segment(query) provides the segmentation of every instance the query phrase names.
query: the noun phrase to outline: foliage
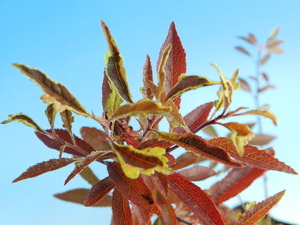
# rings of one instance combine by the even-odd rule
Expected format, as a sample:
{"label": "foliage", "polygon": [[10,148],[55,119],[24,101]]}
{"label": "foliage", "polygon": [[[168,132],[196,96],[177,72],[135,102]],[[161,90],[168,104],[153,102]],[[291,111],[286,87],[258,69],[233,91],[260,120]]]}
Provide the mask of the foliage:
{"label": "foliage", "polygon": [[[66,179],[65,184],[79,174],[92,185],[91,189],[77,189],[55,195],[55,197],[87,206],[111,206],[113,213],[111,224],[121,225],[128,224],[151,224],[151,218],[156,215],[154,225],[195,224],[252,224],[260,220],[283,196],[283,191],[255,205],[241,215],[222,204],[245,189],[257,178],[270,169],[292,174],[297,174],[292,168],[275,158],[273,149],[259,149],[248,144],[254,134],[247,125],[235,122],[223,123],[223,119],[251,114],[270,118],[276,125],[276,117],[267,110],[257,109],[249,110],[243,107],[230,111],[234,91],[240,87],[237,69],[230,78],[226,78],[218,66],[213,64],[221,80],[215,81],[196,75],[186,75],[186,55],[173,22],[170,26],[168,35],[160,51],[156,69],[158,84],[154,82],[150,57],[147,55],[142,75],[143,86],[141,90],[143,98],[136,102],[132,98],[122,57],[109,29],[104,22],[100,22],[108,45],[108,52],[105,56],[106,64],[102,87],[102,97],[103,114],[99,116],[89,113],[65,86],[51,79],[41,71],[18,63],[12,65],[38,85],[45,93],[41,98],[48,105],[45,112],[51,129],[43,130],[28,116],[22,113],[11,115],[2,124],[18,121],[33,128],[38,138],[48,147],[60,151],[59,158],[36,164],[18,177],[14,182],[33,177],[62,167],[74,162],[76,166]],[[198,106],[184,117],[180,112],[181,95],[188,91],[212,85],[219,85],[218,99]],[[213,185],[209,190],[203,190],[192,182],[205,179],[216,174],[212,168],[197,165],[204,160],[211,160],[225,165],[231,168],[226,177]],[[195,133],[213,124],[225,127],[232,133],[227,137],[219,137],[206,140]],[[74,119],[73,113],[95,120],[99,125],[98,127],[81,127],[81,137],[77,137],[72,130]],[[99,180],[89,166],[92,162],[106,165],[108,174],[106,178]],[[159,125],[164,117],[169,123],[169,132],[159,130]],[[63,129],[55,128],[55,118],[59,114],[63,122]],[[171,154],[181,147],[187,151],[176,158]],[[139,127],[135,128],[129,124],[132,117],[138,121]],[[72,158],[62,158],[63,153],[71,154]]]}

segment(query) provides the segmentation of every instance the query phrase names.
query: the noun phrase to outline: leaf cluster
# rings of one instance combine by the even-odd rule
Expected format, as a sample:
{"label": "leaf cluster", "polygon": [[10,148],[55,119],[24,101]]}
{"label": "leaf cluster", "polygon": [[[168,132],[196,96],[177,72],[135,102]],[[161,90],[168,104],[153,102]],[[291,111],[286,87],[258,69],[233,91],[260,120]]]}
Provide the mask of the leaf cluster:
{"label": "leaf cluster", "polygon": [[[260,220],[282,197],[284,191],[274,195],[241,214],[224,206],[223,202],[237,195],[249,186],[256,179],[269,170],[274,170],[292,174],[297,174],[292,168],[275,158],[273,149],[260,149],[248,144],[254,134],[247,125],[235,122],[222,122],[224,119],[251,114],[270,118],[276,125],[276,117],[266,110],[256,109],[251,110],[241,107],[232,111],[230,109],[233,94],[240,86],[237,69],[229,79],[225,77],[217,65],[212,64],[221,78],[216,82],[205,77],[196,75],[186,75],[186,54],[176,30],[175,24],[171,23],[167,37],[161,48],[156,66],[157,85],[154,81],[151,60],[147,55],[142,74],[143,87],[141,89],[142,98],[138,101],[133,101],[121,53],[108,27],[102,20],[101,24],[108,46],[108,51],[105,56],[106,65],[102,85],[102,100],[103,114],[99,116],[88,112],[69,90],[63,85],[51,79],[41,71],[16,62],[13,66],[35,83],[43,90],[44,94],[41,98],[47,105],[45,112],[50,128],[45,130],[41,128],[28,116],[22,113],[10,115],[2,124],[17,121],[33,128],[37,137],[48,147],[59,151],[59,157],[34,165],[13,181],[15,182],[36,176],[74,163],[75,167],[65,181],[65,185],[79,174],[91,185],[91,189],[77,189],[54,195],[58,198],[88,206],[111,207],[113,214],[111,224],[120,225],[149,225],[153,216],[157,216],[153,225],[214,224],[252,224]],[[207,87],[213,85],[219,85],[218,98],[198,106],[184,117],[180,112],[181,95],[192,90]],[[230,168],[226,177],[213,185],[209,190],[203,190],[192,182],[202,180],[217,174],[213,169],[199,164],[206,160],[216,162]],[[227,128],[231,133],[229,137],[219,137],[207,140],[198,135],[197,132],[212,125],[219,125]],[[96,121],[99,127],[82,127],[80,130],[81,138],[73,134],[74,113]],[[89,166],[92,163],[101,163],[107,167],[107,177],[99,180]],[[162,132],[158,127],[164,117],[169,123],[169,132]],[[55,127],[56,116],[62,117],[63,129]],[[181,147],[187,151],[175,158],[172,153]],[[139,127],[131,126],[131,120],[137,120]],[[73,157],[64,158],[65,153]]]}

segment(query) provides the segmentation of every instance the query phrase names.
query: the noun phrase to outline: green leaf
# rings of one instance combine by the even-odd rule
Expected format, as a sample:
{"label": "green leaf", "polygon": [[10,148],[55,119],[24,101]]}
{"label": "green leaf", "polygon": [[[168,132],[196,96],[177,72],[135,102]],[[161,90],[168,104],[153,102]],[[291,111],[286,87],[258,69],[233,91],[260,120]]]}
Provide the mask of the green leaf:
{"label": "green leaf", "polygon": [[159,102],[153,101],[149,99],[143,99],[135,103],[129,104],[124,105],[119,107],[112,116],[112,119],[116,119],[124,117],[129,115],[131,116],[135,116],[141,114],[164,114],[171,111],[171,108],[166,106],[161,106],[163,105]]}
{"label": "green leaf", "polygon": [[27,126],[34,128],[37,131],[43,133],[45,133],[45,131],[38,126],[35,121],[34,121],[29,117],[26,115],[22,113],[17,113],[19,114],[12,114],[8,116],[11,118],[1,122],[1,124],[5,124],[16,121],[20,122]]}
{"label": "green leaf", "polygon": [[80,176],[90,184],[93,185],[97,183],[98,181],[99,183],[99,179],[98,178],[90,168],[91,167],[86,166],[88,167],[86,167],[80,172]]}
{"label": "green leaf", "polygon": [[60,83],[54,81],[45,75],[45,74],[38,70],[19,63],[12,64],[15,68],[19,69],[21,73],[28,77],[31,81],[35,82],[45,93],[41,98],[45,103],[50,104],[54,103],[54,106],[59,113],[67,109],[81,115],[88,117],[90,116],[88,112],[85,109],[79,102],[69,91],[65,86]]}
{"label": "green leaf", "polygon": [[133,103],[129,88],[127,81],[127,77],[125,69],[123,66],[123,62],[122,57],[114,39],[113,38],[109,29],[103,21],[101,21],[102,29],[103,27],[103,32],[106,37],[107,43],[109,50],[105,57],[106,65],[106,73],[110,81],[115,88],[118,93],[123,100],[129,103]]}
{"label": "green leaf", "polygon": [[220,84],[220,82],[218,82],[212,81],[207,78],[201,76],[191,75],[189,76],[181,76],[179,79],[179,80],[176,85],[172,88],[171,88],[166,97],[165,101],[170,101],[179,96],[185,92],[202,87],[218,84]]}
{"label": "green leaf", "polygon": [[270,54],[267,54],[261,59],[260,64],[263,65],[270,59]]}
{"label": "green leaf", "polygon": [[[88,189],[75,189],[63,193],[55,194],[54,197],[66,201],[83,205],[84,203],[84,201],[90,190]],[[107,195],[101,199],[101,201],[92,206],[97,207],[106,207],[111,206],[112,198],[110,195]]]}

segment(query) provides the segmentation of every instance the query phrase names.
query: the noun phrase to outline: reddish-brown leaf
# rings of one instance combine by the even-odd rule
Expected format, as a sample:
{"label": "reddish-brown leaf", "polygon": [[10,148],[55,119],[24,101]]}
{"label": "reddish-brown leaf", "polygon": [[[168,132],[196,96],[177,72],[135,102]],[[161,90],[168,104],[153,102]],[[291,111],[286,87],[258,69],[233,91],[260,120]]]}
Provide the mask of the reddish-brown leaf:
{"label": "reddish-brown leaf", "polygon": [[153,99],[154,94],[153,93],[148,85],[147,79],[149,81],[153,81],[153,76],[152,67],[149,55],[147,55],[145,64],[143,68],[143,83],[144,85],[143,96],[149,98],[149,99]]}
{"label": "reddish-brown leaf", "polygon": [[48,161],[42,162],[30,167],[23,173],[17,178],[14,180],[13,181],[13,182],[17,182],[22,180],[38,176],[44,173],[58,169],[68,165],[73,162],[75,161],[75,159],[69,158],[61,158],[57,159],[52,159]]}
{"label": "reddish-brown leaf", "polygon": [[[164,69],[166,74],[165,91],[168,92],[178,81],[179,76],[184,73],[186,73],[186,54],[176,30],[175,24],[173,21],[170,26],[168,34],[166,39],[161,48],[157,65],[157,71],[162,57],[163,53],[169,44],[171,44],[172,48],[168,58]],[[179,108],[180,102],[180,97],[178,97],[178,98],[174,100],[176,106]]]}
{"label": "reddish-brown leaf", "polygon": [[92,206],[94,205],[104,198],[115,186],[115,185],[111,179],[109,178],[111,177],[106,177],[105,179],[101,180],[92,187],[85,200],[84,203],[85,206]]}
{"label": "reddish-brown leaf", "polygon": [[271,135],[261,134],[255,134],[254,138],[248,142],[250,143],[248,144],[255,145],[261,145],[261,146],[269,144],[269,142],[273,141],[276,137]]}
{"label": "reddish-brown leaf", "polygon": [[168,193],[168,180],[167,176],[161,173],[157,172],[156,173],[150,176],[150,177],[154,184],[157,190],[165,197],[167,197]]}
{"label": "reddish-brown leaf", "polygon": [[249,166],[246,167],[242,168],[236,168],[232,169],[224,179],[211,187],[212,197],[215,198],[217,203],[220,204],[225,201],[235,196],[251,185],[252,182],[259,177],[266,171],[258,168],[253,168]]}
{"label": "reddish-brown leaf", "polygon": [[122,196],[122,195],[116,188],[113,193],[112,200],[112,204],[113,220],[115,225],[133,225],[131,210],[129,204],[128,200]]}
{"label": "reddish-brown leaf", "polygon": [[[193,110],[189,113],[183,118],[186,125],[191,131],[195,131],[198,128],[204,123],[205,123],[209,115],[211,110],[214,106],[214,104],[213,102],[209,102],[200,106]],[[176,133],[182,133],[186,132],[183,128],[179,127],[172,130]]]}
{"label": "reddish-brown leaf", "polygon": [[197,186],[189,181],[181,175],[175,173],[168,176],[170,186],[176,194],[190,209],[201,222],[202,224],[207,225],[220,225],[224,224],[220,214],[210,196],[209,196]]}
{"label": "reddish-brown leaf", "polygon": [[106,74],[105,70],[104,69],[104,73],[102,85],[102,104],[103,110],[106,109],[106,102],[108,98],[112,91],[109,85],[109,80]]}
{"label": "reddish-brown leaf", "polygon": [[[69,143],[73,145],[72,143],[73,143],[70,135],[68,131],[67,130],[59,129],[55,129],[55,134],[56,134],[58,138],[53,139],[48,136],[38,132],[34,132],[40,140],[48,147],[59,151],[62,149],[60,149],[62,145],[65,145],[65,143]],[[77,145],[78,145],[80,149],[76,148],[66,147],[64,150],[65,153],[67,153],[78,156],[82,157],[87,155],[93,151],[95,150],[87,143],[81,139],[75,136],[74,136],[76,144]],[[53,132],[50,130],[46,130],[49,134]]]}
{"label": "reddish-brown leaf", "polygon": [[81,127],[80,132],[81,135],[84,141],[91,145],[96,151],[103,150],[111,150],[111,146],[110,145],[107,141],[106,138],[106,134],[102,131],[96,128],[86,127]]}
{"label": "reddish-brown leaf", "polygon": [[163,215],[162,219],[164,223],[164,225],[172,225],[177,224],[177,219],[174,209],[171,204],[163,204],[159,206],[161,207],[160,208],[163,214]]}
{"label": "reddish-brown leaf", "polygon": [[257,204],[251,208],[247,211],[243,213],[240,219],[240,224],[243,225],[252,225],[258,222],[268,213],[271,208],[279,202],[283,195],[284,195],[285,191],[283,191],[276,194]]}
{"label": "reddish-brown leaf", "polygon": [[230,155],[238,160],[247,164],[254,167],[260,168],[266,170],[274,170],[288,173],[293,174],[297,174],[297,172],[292,168],[275,158],[265,150],[259,150],[255,147],[250,145],[246,145],[244,148],[244,152],[243,156],[239,156],[233,144],[229,139],[225,138],[215,138],[207,141],[212,145],[217,146],[218,146],[224,149],[228,152],[230,153]]}
{"label": "reddish-brown leaf", "polygon": [[252,55],[243,47],[241,46],[236,46],[235,49],[242,53],[247,55],[250,56]]}
{"label": "reddish-brown leaf", "polygon": [[65,181],[65,185],[79,173],[84,169],[90,164],[99,158],[105,152],[101,151],[95,151],[93,152],[87,156],[83,158],[80,162],[76,164],[76,166],[69,176],[67,178]]}
{"label": "reddish-brown leaf", "polygon": [[136,179],[131,179],[126,176],[122,170],[122,169],[119,163],[113,162],[108,165],[108,172],[110,177],[122,195],[136,205],[154,213],[160,216],[162,215],[161,211],[157,207],[151,192],[147,186],[145,184],[142,178],[140,176]]}
{"label": "reddish-brown leaf", "polygon": [[156,132],[158,133],[158,137],[186,149],[187,150],[194,152],[196,154],[209,159],[222,163],[229,166],[236,167],[242,167],[243,165],[231,159],[229,154],[223,149],[212,145],[202,138],[196,135],[188,133],[186,134],[173,134],[175,133],[170,134],[162,132]]}
{"label": "reddish-brown leaf", "polygon": [[[88,189],[75,189],[63,193],[55,194],[54,197],[55,197],[62,200],[80,204],[84,205],[84,201],[90,190]],[[110,195],[106,195],[104,198],[93,206],[98,207],[102,207],[111,206],[111,200],[112,200]]]}
{"label": "reddish-brown leaf", "polygon": [[176,162],[177,163],[172,166],[173,171],[174,170],[176,170],[184,168],[195,163],[199,161],[200,157],[192,152],[185,152],[177,158]]}
{"label": "reddish-brown leaf", "polygon": [[195,166],[182,170],[178,172],[180,174],[186,178],[191,181],[200,181],[212,176],[213,176],[216,174],[215,171],[210,168],[196,165]]}
{"label": "reddish-brown leaf", "polygon": [[132,214],[133,214],[138,218],[139,222],[142,222],[144,224],[149,224],[151,217],[151,213],[150,211],[145,209],[146,208],[139,207],[134,204],[132,204]]}

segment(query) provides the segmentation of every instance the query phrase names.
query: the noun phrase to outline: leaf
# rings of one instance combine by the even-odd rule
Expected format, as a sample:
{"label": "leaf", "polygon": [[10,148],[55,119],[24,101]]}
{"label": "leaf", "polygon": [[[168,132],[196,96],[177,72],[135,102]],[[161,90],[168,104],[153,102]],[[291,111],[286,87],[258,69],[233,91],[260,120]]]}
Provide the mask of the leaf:
{"label": "leaf", "polygon": [[163,105],[159,102],[150,100],[151,99],[144,99],[132,104],[127,104],[119,107],[112,116],[112,119],[116,119],[124,117],[129,115],[134,116],[145,113],[146,114],[163,114],[171,111],[171,108],[166,106],[161,106]]}
{"label": "leaf", "polygon": [[107,76],[112,84],[115,88],[120,96],[123,100],[129,103],[133,103],[129,88],[127,81],[127,77],[125,69],[123,66],[123,62],[122,57],[114,39],[113,38],[109,29],[103,21],[101,21],[101,27],[102,25],[104,35],[105,35],[109,51],[106,56],[106,72]]}
{"label": "leaf", "polygon": [[203,191],[199,187],[192,183],[182,176],[178,174],[174,173],[174,174],[168,176],[169,182],[171,188],[181,200],[184,204],[185,203],[200,221],[204,225],[220,225],[224,224],[224,223],[214,203],[210,197]]}
{"label": "leaf", "polygon": [[[173,21],[170,25],[167,37],[161,48],[157,64],[157,68],[159,68],[159,64],[160,64],[163,53],[169,44],[171,44],[172,48],[166,62],[164,69],[166,75],[165,88],[166,93],[177,83],[180,75],[186,73],[186,54],[181,42],[181,41],[176,30],[175,24]],[[180,96],[173,101],[178,109],[180,108]],[[156,70],[159,71],[159,69]]]}
{"label": "leaf", "polygon": [[249,33],[248,36],[249,37],[241,37],[241,36],[237,38],[239,38],[253,45],[256,45],[257,44],[257,40],[255,36],[253,34]]}
{"label": "leaf", "polygon": [[228,122],[230,123],[220,124],[222,125],[230,130],[231,132],[229,136],[229,139],[232,140],[233,143],[239,155],[242,156],[244,152],[244,146],[254,137],[254,133],[250,130],[248,126],[244,124],[240,124],[235,122]]}
{"label": "leaf", "polygon": [[57,112],[54,107],[53,104],[49,104],[46,109],[45,112],[46,115],[50,126],[52,127],[50,128],[54,128],[54,125],[55,117],[57,113]]}
{"label": "leaf", "polygon": [[161,173],[157,172],[154,172],[156,173],[150,176],[150,177],[155,186],[155,187],[160,193],[161,194],[166,198],[168,194],[168,180],[167,176]]}
{"label": "leaf", "polygon": [[279,32],[280,28],[278,25],[274,30],[273,29],[270,35],[269,40],[275,39]]}
{"label": "leaf", "polygon": [[37,131],[41,133],[45,133],[45,131],[38,126],[36,122],[31,119],[31,118],[26,115],[22,113],[17,113],[19,114],[12,114],[8,115],[10,118],[6,120],[1,122],[1,124],[5,124],[16,121],[19,122],[23,123],[25,125],[33,128]]}
{"label": "leaf", "polygon": [[267,150],[258,150],[258,148],[253,146],[249,145],[244,146],[244,153],[242,157],[238,155],[234,145],[233,144],[229,139],[225,138],[216,138],[206,141],[211,145],[220,147],[226,150],[233,157],[241,162],[245,163],[253,167],[254,167],[266,170],[274,170],[292,174],[297,174],[297,172],[292,168],[286,165],[282,162],[275,158],[270,154],[269,154]]}
{"label": "leaf", "polygon": [[94,151],[87,156],[76,163],[76,166],[69,176],[67,178],[65,181],[64,185],[65,185],[79,173],[84,169],[90,164],[94,161],[98,159],[101,155],[105,154],[105,152],[101,151]]}
{"label": "leaf", "polygon": [[250,56],[252,55],[246,50],[246,49],[241,46],[236,46],[235,49],[242,53],[247,55]]}
{"label": "leaf", "polygon": [[84,179],[91,185],[92,185],[92,186],[98,182],[99,182],[99,180],[92,170],[88,167],[86,167],[80,172],[80,176]]}
{"label": "leaf", "polygon": [[[82,204],[83,206],[84,202],[84,201],[90,190],[88,189],[75,189],[62,193],[53,195],[55,197],[62,200],[74,203]],[[111,196],[107,195],[103,198],[103,199],[93,206],[98,207],[102,207],[111,206]]]}
{"label": "leaf", "polygon": [[107,177],[105,178],[94,185],[93,186],[90,191],[86,197],[84,201],[84,206],[92,206],[101,201],[115,186],[115,185],[111,179],[109,178],[111,177]]}
{"label": "leaf", "polygon": [[138,224],[140,224],[141,221],[143,223],[141,224],[146,224],[148,225],[150,221],[152,215],[150,211],[146,210],[143,208],[139,207],[134,204],[132,204],[132,209],[131,207],[132,213],[133,214],[137,217],[137,218],[139,222]]}
{"label": "leaf", "polygon": [[115,224],[116,225],[131,225],[133,224],[131,211],[128,200],[122,196],[122,195],[116,188],[113,193],[112,200],[112,204],[113,220]]}
{"label": "leaf", "polygon": [[209,79],[205,77],[194,75],[188,75],[190,76],[186,76],[180,77],[179,81],[171,88],[166,97],[165,101],[169,102],[170,101],[179,96],[185,92],[207,86],[218,84],[220,84],[220,82],[216,82]]}
{"label": "leaf", "polygon": [[260,64],[263,65],[270,59],[270,54],[266,54],[260,61]]}
{"label": "leaf", "polygon": [[249,142],[249,144],[254,145],[259,145],[261,146],[266,145],[275,139],[276,137],[271,135],[261,134],[256,134],[253,139]]}
{"label": "leaf", "polygon": [[144,86],[143,88],[143,92],[142,92],[144,97],[146,98],[153,99],[154,94],[153,93],[150,87],[148,87],[148,84],[147,80],[152,81],[153,81],[153,76],[152,67],[149,55],[147,55],[145,64],[143,68],[143,82]]}
{"label": "leaf", "polygon": [[266,171],[258,168],[253,168],[249,166],[247,166],[243,168],[235,168],[230,171],[224,179],[220,181],[215,184],[210,188],[212,195],[212,196],[216,201],[217,204],[220,204],[229,199],[236,196],[252,184],[252,182],[258,178],[259,177]]}
{"label": "leaf", "polygon": [[72,124],[74,121],[74,116],[72,116],[72,112],[68,110],[66,110],[60,113],[63,123],[63,127],[67,129],[70,134],[72,134]]}
{"label": "leaf", "polygon": [[270,84],[267,85],[261,88],[260,87],[258,91],[259,93],[271,88],[275,88],[275,86]]}
{"label": "leaf", "polygon": [[279,202],[283,195],[284,195],[285,191],[283,191],[276,194],[257,204],[249,209],[248,211],[244,212],[240,218],[240,224],[243,225],[250,225],[255,224],[255,223],[260,221],[270,210],[271,208]]}
{"label": "leaf", "polygon": [[19,69],[21,73],[28,77],[31,81],[35,82],[45,93],[42,97],[46,104],[50,104],[54,103],[54,107],[59,113],[67,109],[74,112],[79,115],[84,115],[82,116],[90,117],[89,113],[85,109],[73,95],[69,91],[65,86],[60,83],[56,82],[49,78],[43,73],[35,68],[31,68],[25,65],[17,63],[14,63],[13,66],[18,69]]}
{"label": "leaf", "polygon": [[213,126],[210,126],[206,127],[203,129],[204,133],[210,136],[211,137],[218,137],[218,135],[216,131]]}
{"label": "leaf", "polygon": [[112,149],[112,148],[106,139],[106,135],[103,131],[96,129],[98,128],[85,127],[81,127],[80,131],[81,137],[82,135],[83,140],[93,147],[96,151],[102,151],[100,150],[107,151]]}
{"label": "leaf", "polygon": [[249,84],[245,79],[239,78],[239,82],[241,86],[242,89],[246,91],[251,93],[251,88]]}
{"label": "leaf", "polygon": [[263,107],[261,107],[255,110],[252,110],[241,113],[235,114],[233,116],[250,115],[258,115],[271,119],[274,125],[277,125],[277,120],[276,116]]}
{"label": "leaf", "polygon": [[118,190],[123,196],[132,202],[136,205],[154,213],[160,216],[162,215],[161,211],[158,209],[155,203],[154,198],[152,195],[151,191],[149,189],[145,184],[142,178],[140,176],[136,179],[131,179],[126,176],[123,171],[119,163],[113,162],[108,165],[107,170],[108,168],[109,177],[112,179]]}
{"label": "leaf", "polygon": [[212,176],[216,175],[215,171],[214,171],[210,168],[202,166],[195,165],[195,166],[182,170],[178,172],[180,174],[186,178],[191,181],[200,181],[208,178]]}
{"label": "leaf", "polygon": [[264,80],[268,82],[269,80],[269,78],[267,74],[263,72],[262,75],[264,79]]}
{"label": "leaf", "polygon": [[55,170],[66,166],[75,161],[75,159],[69,158],[60,158],[58,159],[52,159],[48,161],[42,162],[30,167],[23,173],[17,178],[14,180],[13,181],[13,182],[17,182],[22,180],[35,177],[47,172]]}
{"label": "leaf", "polygon": [[147,175],[154,174],[155,170],[163,173],[168,174],[172,173],[172,170],[168,168],[167,161],[169,160],[164,156],[165,152],[165,149],[158,147],[149,148],[141,150],[136,149],[129,145],[125,145],[113,144],[113,147],[116,154],[123,170],[127,177],[134,179],[138,178],[139,174],[142,173]]}
{"label": "leaf", "polygon": [[268,52],[271,53],[276,54],[280,54],[284,53],[284,50],[278,47],[279,46],[276,46],[268,48]]}
{"label": "leaf", "polygon": [[61,146],[65,145],[66,143],[70,143],[70,145],[65,147],[64,152],[64,153],[68,153],[74,155],[82,157],[87,155],[93,151],[95,150],[87,143],[74,135],[74,138],[77,146],[74,146],[70,135],[68,131],[67,130],[59,129],[55,129],[55,136],[52,132],[52,130],[47,130],[45,131],[52,135],[53,136],[46,135],[38,132],[34,132],[37,136],[47,147],[58,150],[59,151],[61,150]]}
{"label": "leaf", "polygon": [[200,157],[192,152],[185,152],[177,158],[176,163],[176,164],[171,167],[174,170],[176,170],[184,168],[193,164],[199,161]]}
{"label": "leaf", "polygon": [[213,146],[200,137],[193,134],[188,133],[186,134],[178,134],[170,133],[158,132],[157,130],[158,138],[164,140],[165,140],[186,149],[186,150],[191,151],[196,154],[206,158],[212,160],[222,163],[229,166],[236,167],[241,167],[243,166],[239,163],[232,160],[229,155],[224,149],[217,147]]}

